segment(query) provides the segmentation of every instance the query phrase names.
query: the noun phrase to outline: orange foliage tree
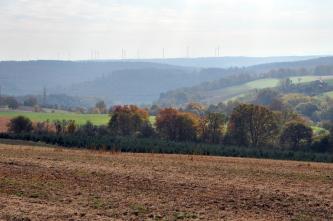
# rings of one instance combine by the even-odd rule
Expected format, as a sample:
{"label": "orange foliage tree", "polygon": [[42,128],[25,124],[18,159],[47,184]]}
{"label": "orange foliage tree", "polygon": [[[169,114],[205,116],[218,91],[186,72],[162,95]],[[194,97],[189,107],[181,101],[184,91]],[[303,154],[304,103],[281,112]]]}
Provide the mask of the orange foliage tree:
{"label": "orange foliage tree", "polygon": [[197,137],[197,133],[199,122],[199,117],[193,113],[181,112],[175,109],[171,108],[161,109],[158,114],[156,120],[156,128],[159,134],[162,138],[174,141],[195,141]]}
{"label": "orange foliage tree", "polygon": [[124,136],[130,136],[140,131],[141,128],[146,125],[149,124],[149,115],[147,111],[143,109],[141,109],[134,105],[126,105],[122,106],[118,105],[120,106],[116,106],[112,109],[111,118],[109,122],[109,127],[112,132],[117,135]]}

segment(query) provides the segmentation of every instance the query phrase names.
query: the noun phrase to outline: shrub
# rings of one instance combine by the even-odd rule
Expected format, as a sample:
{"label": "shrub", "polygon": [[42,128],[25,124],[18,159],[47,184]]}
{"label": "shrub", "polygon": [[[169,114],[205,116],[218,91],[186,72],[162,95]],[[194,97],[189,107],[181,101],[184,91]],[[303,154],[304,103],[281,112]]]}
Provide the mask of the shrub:
{"label": "shrub", "polygon": [[17,133],[17,134],[25,132],[31,132],[32,130],[33,129],[31,120],[28,118],[23,116],[19,116],[10,120],[9,124],[8,125],[8,131],[13,133]]}

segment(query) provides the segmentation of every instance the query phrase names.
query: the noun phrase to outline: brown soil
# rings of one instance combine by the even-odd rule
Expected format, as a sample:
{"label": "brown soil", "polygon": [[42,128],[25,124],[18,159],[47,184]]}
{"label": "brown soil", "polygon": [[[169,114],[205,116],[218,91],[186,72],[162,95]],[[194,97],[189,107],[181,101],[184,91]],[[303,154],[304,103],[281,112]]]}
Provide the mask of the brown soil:
{"label": "brown soil", "polygon": [[13,146],[0,144],[0,220],[188,220],[333,220],[333,164],[327,164],[247,159],[215,157],[169,155],[109,153],[102,152],[21,146]]}
{"label": "brown soil", "polygon": [[10,119],[11,118],[4,117],[0,117],[0,133],[3,132],[7,132],[7,124],[9,123]]}

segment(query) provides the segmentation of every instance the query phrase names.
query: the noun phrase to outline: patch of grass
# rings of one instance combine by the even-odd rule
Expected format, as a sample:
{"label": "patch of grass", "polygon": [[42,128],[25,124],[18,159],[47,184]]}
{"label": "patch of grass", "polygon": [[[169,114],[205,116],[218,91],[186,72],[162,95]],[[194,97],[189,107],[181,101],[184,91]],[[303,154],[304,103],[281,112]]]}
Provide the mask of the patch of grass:
{"label": "patch of grass", "polygon": [[12,118],[18,116],[23,116],[27,117],[33,121],[37,122],[50,120],[48,121],[61,120],[74,120],[77,124],[81,125],[86,123],[87,121],[91,121],[93,124],[98,125],[102,125],[107,124],[110,118],[110,116],[106,114],[88,114],[66,113],[45,113],[33,112],[11,111],[3,111],[5,112],[0,112],[0,117],[5,117]]}
{"label": "patch of grass", "polygon": [[252,89],[261,89],[274,87],[278,86],[280,80],[275,78],[265,78],[267,79],[262,79],[249,82],[244,85]]}
{"label": "patch of grass", "polygon": [[37,199],[51,200],[52,197],[49,194],[49,190],[52,189],[59,189],[64,188],[63,184],[57,181],[58,182],[53,182],[42,180],[38,180],[38,178],[27,179],[9,178],[2,178],[4,179],[0,179],[0,193],[3,193],[17,196],[18,197],[33,198]]}
{"label": "patch of grass", "polygon": [[196,219],[199,217],[196,214],[187,212],[177,212],[175,213],[174,214],[174,220],[185,220],[192,219]]}
{"label": "patch of grass", "polygon": [[311,126],[312,129],[315,135],[324,134],[330,134],[328,133],[330,132],[325,129],[321,127],[315,126]]}
{"label": "patch of grass", "polygon": [[112,201],[110,200],[104,199],[98,196],[96,196],[94,197],[89,200],[89,204],[91,208],[96,209],[101,209],[105,210],[106,209],[110,209],[112,206]]}
{"label": "patch of grass", "polygon": [[142,215],[140,214],[144,214],[148,212],[148,210],[144,205],[138,204],[132,204],[130,207],[131,211],[132,209],[132,214],[136,215],[137,216]]}
{"label": "patch of grass", "polygon": [[297,84],[298,83],[307,83],[312,82],[318,80],[322,80],[326,82],[332,81],[333,80],[333,76],[297,76],[293,77],[290,77],[290,79],[292,82]]}
{"label": "patch of grass", "polygon": [[[108,114],[88,114],[66,113],[44,113],[34,112],[12,111],[2,111],[4,112],[0,112],[0,117],[13,118],[19,116],[24,116],[35,122],[47,121],[48,120],[51,122],[57,120],[74,120],[78,125],[82,125],[89,121],[95,125],[99,126],[108,124],[110,117]],[[150,121],[152,124],[155,123],[155,116],[151,116]]]}

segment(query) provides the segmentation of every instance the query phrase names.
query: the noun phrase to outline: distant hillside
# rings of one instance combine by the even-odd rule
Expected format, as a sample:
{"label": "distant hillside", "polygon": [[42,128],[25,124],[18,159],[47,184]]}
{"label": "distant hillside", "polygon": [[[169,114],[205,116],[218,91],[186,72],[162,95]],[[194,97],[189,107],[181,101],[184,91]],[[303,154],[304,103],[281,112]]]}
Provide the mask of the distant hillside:
{"label": "distant hillside", "polygon": [[216,71],[215,69],[206,69],[199,71],[192,71],[174,68],[141,68],[143,69],[119,70],[114,72],[106,76],[100,77],[94,80],[76,84],[62,89],[64,93],[74,96],[93,96],[101,98],[110,103],[134,103],[139,104],[146,103],[150,103],[158,98],[161,93],[178,88],[192,86],[208,80],[214,80],[224,76],[228,76],[235,72],[231,70]]}
{"label": "distant hillside", "polygon": [[0,62],[0,82],[3,94],[12,95],[42,94],[44,86],[49,94],[65,94],[78,97],[94,97],[101,98],[110,103],[150,103],[158,98],[161,93],[178,88],[192,86],[207,81],[215,80],[225,76],[233,75],[238,73],[243,69],[225,69],[211,68],[201,69],[148,62],[124,61],[85,61],[80,62],[62,61],[39,61],[13,62]]}
{"label": "distant hillside", "polygon": [[96,61],[98,62],[88,61],[75,62],[69,61],[24,61],[20,62],[16,61],[8,61],[4,62],[0,62],[0,83],[2,87],[2,92],[11,95],[18,95],[42,93],[44,86],[49,90],[56,89],[51,92],[61,92],[58,88],[61,88],[82,82],[94,80],[96,78],[111,74],[113,71],[127,69],[150,68],[160,68],[167,69],[176,67],[165,64],[159,64],[147,62],[113,61]]}
{"label": "distant hillside", "polygon": [[263,72],[268,71],[273,69],[277,69],[284,68],[284,69],[288,68],[292,69],[303,68],[313,68],[319,66],[323,66],[332,65],[333,63],[333,57],[331,56],[329,57],[325,57],[315,58],[307,60],[302,60],[290,62],[280,62],[263,64],[259,65],[255,65],[249,68],[251,70],[258,72]]}
{"label": "distant hillside", "polygon": [[182,66],[202,68],[220,68],[241,67],[246,67],[263,64],[270,63],[285,62],[289,62],[307,60],[311,59],[318,58],[318,56],[290,56],[268,57],[240,57],[234,56],[236,57],[217,57],[195,58],[180,58],[158,59],[148,59],[144,61],[161,63],[173,65]]}
{"label": "distant hillside", "polygon": [[[166,92],[181,88],[187,87],[191,88],[197,84],[199,87],[194,87],[194,94],[199,94],[204,91],[200,87],[211,88],[213,83],[214,89],[220,89],[221,85],[228,86],[225,82],[216,80],[230,76],[247,75],[254,76],[264,71],[273,69],[320,64],[330,63],[333,58],[324,58],[309,60],[304,60],[312,57],[282,57],[260,58],[238,57],[226,57],[222,58],[208,58],[149,60],[95,61],[34,61],[18,62],[12,61],[4,62],[0,62],[0,83],[3,94],[12,95],[42,94],[43,88],[46,87],[48,94],[64,94],[77,97],[101,98],[110,103],[133,103],[137,104],[150,103],[158,99],[161,93],[168,94]],[[253,64],[270,62],[272,61],[280,61],[277,63],[265,64],[248,67],[232,67],[234,66],[245,66]],[[298,59],[303,61],[291,62],[280,62]],[[227,66],[233,68],[217,68],[213,66]],[[202,66],[211,68],[196,68]],[[193,64],[194,67],[185,67]]]}
{"label": "distant hillside", "polygon": [[[305,61],[289,62],[282,62],[269,64],[259,65],[241,69],[241,71],[237,74],[226,76],[220,79],[206,82],[190,87],[173,90],[161,94],[160,98],[158,99],[157,104],[164,106],[182,106],[189,102],[198,102],[210,104],[214,104],[232,99],[243,95],[249,93],[253,90],[276,86],[281,78],[292,77],[297,80],[297,76],[302,77],[311,75],[318,76],[333,75],[333,57],[325,57]],[[315,77],[312,79],[319,79]]]}

